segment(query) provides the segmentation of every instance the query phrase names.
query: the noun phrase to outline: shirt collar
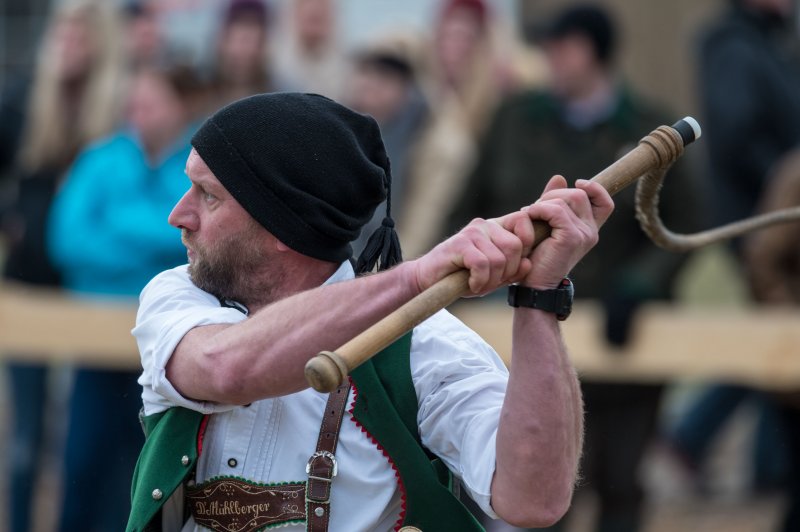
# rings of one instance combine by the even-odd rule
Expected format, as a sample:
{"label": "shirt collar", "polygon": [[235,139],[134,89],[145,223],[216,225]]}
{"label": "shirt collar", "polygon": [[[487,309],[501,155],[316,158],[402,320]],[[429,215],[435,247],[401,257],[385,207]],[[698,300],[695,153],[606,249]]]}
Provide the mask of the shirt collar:
{"label": "shirt collar", "polygon": [[327,279],[323,285],[328,285],[343,281],[348,280],[355,278],[355,275],[353,267],[350,261],[347,260],[342,263],[333,275]]}

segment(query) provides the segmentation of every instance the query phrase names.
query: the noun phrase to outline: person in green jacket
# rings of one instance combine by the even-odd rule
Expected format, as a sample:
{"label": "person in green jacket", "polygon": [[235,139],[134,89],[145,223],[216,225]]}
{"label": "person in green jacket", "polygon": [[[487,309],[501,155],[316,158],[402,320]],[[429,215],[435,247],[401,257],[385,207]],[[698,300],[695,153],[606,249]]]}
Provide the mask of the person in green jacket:
{"label": "person in green jacket", "polygon": [[[283,525],[289,530],[480,530],[479,526],[448,490],[455,476],[488,514],[528,527],[554,523],[569,507],[581,450],[582,408],[576,375],[567,357],[557,321],[568,316],[571,290],[565,275],[598,240],[598,228],[610,215],[614,204],[601,185],[580,180],[573,189],[559,176],[553,177],[539,202],[492,220],[476,221],[418,260],[401,263],[390,210],[391,170],[376,122],[321,96],[291,93],[255,95],[229,105],[211,116],[194,135],[186,169],[191,186],[172,211],[168,222],[181,231],[190,264],[161,273],[143,290],[134,331],[142,359],[143,420],[148,436],[135,473],[128,530],[254,530]],[[436,314],[351,375],[350,381],[329,396],[309,389],[303,374],[305,363],[320,350],[335,348],[447,275],[469,269],[469,295],[481,295],[512,282],[515,297],[513,365],[510,372],[486,343],[445,311]],[[354,278],[351,242],[385,199],[387,215],[355,265],[358,274],[395,265],[386,271]],[[543,220],[552,226],[552,236],[533,249],[533,220]],[[560,304],[532,304],[524,298],[553,291]]]}
{"label": "person in green jacket", "polygon": [[[630,150],[643,137],[660,125],[676,121],[632,92],[618,77],[614,61],[616,31],[609,13],[598,7],[580,4],[558,13],[545,29],[541,40],[552,76],[548,88],[516,94],[500,104],[479,150],[478,162],[455,209],[447,223],[451,231],[477,216],[496,216],[539,196],[548,182],[543,176],[559,173],[571,179],[589,179]],[[638,526],[642,495],[638,480],[637,467],[653,431],[662,387],[637,384],[605,384],[583,379],[582,388],[587,411],[586,449],[582,467],[585,487],[598,492],[601,508],[597,531],[633,532]],[[634,186],[615,195],[616,213],[603,228],[603,238],[594,252],[586,256],[570,274],[581,297],[599,300],[605,309],[605,335],[610,345],[625,348],[637,307],[644,301],[671,298],[673,279],[687,256],[659,250],[641,230],[635,217]],[[686,167],[678,162],[667,175],[659,209],[667,226],[679,232],[697,229],[697,198]]]}

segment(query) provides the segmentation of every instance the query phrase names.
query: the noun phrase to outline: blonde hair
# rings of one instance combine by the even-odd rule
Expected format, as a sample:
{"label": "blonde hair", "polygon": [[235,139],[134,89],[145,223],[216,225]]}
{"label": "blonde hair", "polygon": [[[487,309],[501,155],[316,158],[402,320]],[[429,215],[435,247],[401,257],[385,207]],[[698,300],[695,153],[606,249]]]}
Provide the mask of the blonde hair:
{"label": "blonde hair", "polygon": [[[79,150],[89,142],[106,135],[120,122],[123,97],[120,90],[123,86],[124,63],[119,16],[108,0],[61,0],[51,15],[48,27],[40,47],[29,101],[27,118],[19,161],[22,167],[29,172],[45,168],[62,168],[70,163]],[[85,25],[92,41],[93,55],[78,101],[74,102],[75,116],[71,118],[68,111],[70,104],[64,100],[59,77],[58,55],[54,48],[54,33],[59,24],[70,18],[77,18]]]}

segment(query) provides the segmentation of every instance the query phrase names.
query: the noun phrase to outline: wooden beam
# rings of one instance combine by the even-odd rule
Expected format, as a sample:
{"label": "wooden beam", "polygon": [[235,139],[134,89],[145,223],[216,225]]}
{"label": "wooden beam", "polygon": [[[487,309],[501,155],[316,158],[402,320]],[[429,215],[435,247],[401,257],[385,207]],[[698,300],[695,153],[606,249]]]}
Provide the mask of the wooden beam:
{"label": "wooden beam", "polygon": [[55,291],[7,283],[0,286],[0,352],[5,358],[14,360],[80,364],[90,366],[114,368],[140,368],[137,346],[130,332],[135,323],[136,299],[93,299],[71,296]]}
{"label": "wooden beam", "polygon": [[[637,314],[630,346],[623,350],[616,350],[606,344],[602,334],[602,310],[590,302],[580,302],[563,328],[570,355],[583,376],[598,380],[640,382],[686,379],[728,381],[777,390],[800,389],[800,309],[674,306],[649,304]],[[76,364],[114,368],[139,368],[139,358],[135,342],[130,333],[135,321],[136,300],[98,300],[79,298],[58,292],[5,284],[0,286],[0,356],[7,359]],[[502,303],[482,300],[462,302],[453,307],[454,313],[489,342],[508,363],[511,351],[511,309]]]}
{"label": "wooden beam", "polygon": [[[773,390],[795,390],[800,388],[800,309],[765,307],[737,308],[713,307],[692,307],[662,304],[649,304],[636,313],[630,345],[623,349],[614,349],[604,339],[602,309],[596,304],[581,302],[563,326],[565,340],[572,360],[582,376],[604,381],[653,382],[680,379],[709,380],[742,383]],[[459,303],[455,312],[463,321],[489,342],[508,364],[511,352],[511,309],[502,303]]]}

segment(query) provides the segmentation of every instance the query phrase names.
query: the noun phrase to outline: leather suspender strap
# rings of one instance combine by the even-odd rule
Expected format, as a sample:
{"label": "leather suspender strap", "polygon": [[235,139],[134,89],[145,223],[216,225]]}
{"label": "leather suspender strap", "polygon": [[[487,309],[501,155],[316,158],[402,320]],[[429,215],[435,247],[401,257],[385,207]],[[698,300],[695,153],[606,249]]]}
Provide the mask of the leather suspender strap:
{"label": "leather suspender strap", "polygon": [[330,514],[330,502],[331,484],[338,471],[338,467],[335,457],[339,434],[350,390],[350,383],[349,379],[329,395],[322,421],[315,453],[310,458],[306,467],[308,478],[306,489],[306,516],[308,532],[327,532]]}

